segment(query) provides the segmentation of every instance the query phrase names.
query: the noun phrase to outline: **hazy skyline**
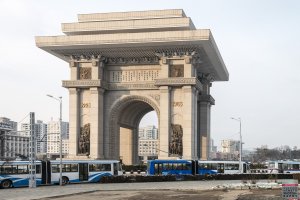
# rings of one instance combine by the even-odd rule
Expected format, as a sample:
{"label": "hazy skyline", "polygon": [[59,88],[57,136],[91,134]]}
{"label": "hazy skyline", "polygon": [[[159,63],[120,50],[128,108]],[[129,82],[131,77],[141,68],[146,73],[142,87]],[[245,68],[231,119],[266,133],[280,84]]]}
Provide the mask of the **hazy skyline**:
{"label": "hazy skyline", "polygon": [[[229,118],[233,117],[242,119],[242,132],[245,149],[267,145],[271,148],[283,145],[299,146],[300,100],[300,52],[300,26],[300,2],[296,0],[244,0],[214,0],[206,1],[202,0],[144,1],[140,0],[116,1],[53,0],[49,1],[27,0],[0,0],[0,20],[1,24],[0,51],[1,59],[0,70],[1,76],[0,80],[1,88],[0,117],[7,117],[14,121],[20,122],[29,112],[36,112],[36,119],[40,119],[46,122],[59,117],[59,104],[45,95],[63,96],[63,120],[68,122],[68,90],[61,86],[61,80],[69,80],[69,67],[67,63],[43,51],[35,46],[34,36],[61,35],[61,23],[77,22],[77,14],[144,10],[183,9],[187,16],[191,18],[197,29],[211,29],[212,33],[229,73],[229,82],[213,82],[211,92],[216,101],[216,105],[212,106],[211,121],[211,137],[215,140],[215,144],[219,147],[221,139],[239,139],[239,123]],[[147,121],[155,121],[152,114]]]}

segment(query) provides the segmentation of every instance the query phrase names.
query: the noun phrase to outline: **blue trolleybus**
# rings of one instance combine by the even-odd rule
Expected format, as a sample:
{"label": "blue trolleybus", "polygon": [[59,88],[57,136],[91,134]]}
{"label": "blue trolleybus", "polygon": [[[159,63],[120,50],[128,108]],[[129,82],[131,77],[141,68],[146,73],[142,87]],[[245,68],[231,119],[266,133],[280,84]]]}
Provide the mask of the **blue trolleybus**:
{"label": "blue trolleybus", "polygon": [[[123,175],[121,165],[119,161],[111,160],[62,160],[62,180],[63,184],[71,183],[88,182],[99,182],[101,178],[105,176],[118,175]],[[2,188],[17,187],[28,186],[29,182],[29,171],[30,165],[29,161],[0,161],[0,187]],[[46,184],[58,184],[60,181],[60,160],[52,160],[50,161],[35,161],[36,171],[36,181],[37,185]]]}
{"label": "blue trolleybus", "polygon": [[149,162],[148,160],[147,173],[149,175],[160,175],[183,174],[181,175],[188,174],[197,174],[197,172],[195,166],[195,161],[189,160],[150,160]]}
{"label": "blue trolleybus", "polygon": [[[185,174],[195,175],[197,174],[201,175],[214,174],[219,174],[223,173],[226,174],[230,174],[239,173],[239,161],[213,161],[191,160],[150,160],[148,162],[147,171],[148,175],[169,175],[174,174],[172,175],[180,174],[184,175]],[[249,164],[242,161],[242,173],[249,173]]]}

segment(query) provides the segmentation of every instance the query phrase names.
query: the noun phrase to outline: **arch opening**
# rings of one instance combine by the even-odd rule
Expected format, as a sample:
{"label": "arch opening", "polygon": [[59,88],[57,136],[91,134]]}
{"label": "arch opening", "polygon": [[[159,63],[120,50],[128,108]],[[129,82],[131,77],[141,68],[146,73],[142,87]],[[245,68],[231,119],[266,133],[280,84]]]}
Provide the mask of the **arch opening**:
{"label": "arch opening", "polygon": [[160,152],[159,145],[158,117],[154,111],[151,111],[144,115],[139,124],[139,132],[138,147],[139,151],[138,153],[140,162],[146,164],[148,160],[153,160],[158,158],[159,150]]}
{"label": "arch opening", "polygon": [[158,119],[159,113],[156,104],[150,100],[143,97],[136,96],[134,99],[131,95],[130,99],[126,98],[120,101],[115,105],[113,110],[110,131],[110,144],[111,153],[114,153],[114,157],[117,159],[121,159],[123,163],[127,165],[136,164],[140,164],[141,160],[139,157],[139,125],[142,119],[147,113],[152,112],[156,113]]}

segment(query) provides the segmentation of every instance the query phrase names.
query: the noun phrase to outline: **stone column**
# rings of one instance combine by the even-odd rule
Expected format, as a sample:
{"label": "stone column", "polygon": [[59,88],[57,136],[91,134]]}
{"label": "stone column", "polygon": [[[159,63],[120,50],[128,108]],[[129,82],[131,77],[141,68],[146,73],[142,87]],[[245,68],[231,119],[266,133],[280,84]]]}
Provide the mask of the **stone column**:
{"label": "stone column", "polygon": [[210,92],[211,83],[207,82],[203,84],[203,92],[199,97],[200,121],[200,149],[200,159],[202,160],[206,160],[209,158],[210,142],[210,125],[211,109],[211,105],[214,105],[214,101],[213,97],[209,94]]}
{"label": "stone column", "polygon": [[103,159],[104,157],[104,148],[103,144],[104,136],[103,115],[103,96],[104,90],[100,88],[90,88],[91,96],[91,101],[90,122],[91,126],[90,135],[90,157],[94,159]]}
{"label": "stone column", "polygon": [[132,161],[133,164],[139,164],[139,159],[138,152],[139,148],[138,143],[138,130],[139,129],[136,128],[132,129],[133,137],[132,136],[133,141],[132,154],[133,154],[132,157],[133,158]]}
{"label": "stone column", "polygon": [[78,155],[78,142],[80,134],[80,125],[79,121],[80,111],[79,89],[73,88],[69,88],[69,133],[69,156],[70,158],[75,157]]}
{"label": "stone column", "polygon": [[199,119],[198,112],[198,103],[197,105],[198,99],[198,91],[197,89],[193,87],[193,120],[193,124],[194,132],[193,130],[192,140],[194,144],[193,143],[194,148],[192,150],[192,159],[197,159],[199,158],[198,149],[200,145],[199,143],[198,130],[199,127],[198,122],[198,117]]}
{"label": "stone column", "polygon": [[200,102],[200,142],[200,159],[202,160],[206,160],[208,159],[209,149],[210,129],[210,104],[207,102]]}
{"label": "stone column", "polygon": [[160,112],[159,131],[159,142],[160,140],[159,147],[159,159],[162,159],[170,157],[169,156],[167,152],[169,152],[170,123],[170,100],[171,102],[170,95],[170,88],[167,86],[161,86],[160,88],[159,86],[160,94]]}

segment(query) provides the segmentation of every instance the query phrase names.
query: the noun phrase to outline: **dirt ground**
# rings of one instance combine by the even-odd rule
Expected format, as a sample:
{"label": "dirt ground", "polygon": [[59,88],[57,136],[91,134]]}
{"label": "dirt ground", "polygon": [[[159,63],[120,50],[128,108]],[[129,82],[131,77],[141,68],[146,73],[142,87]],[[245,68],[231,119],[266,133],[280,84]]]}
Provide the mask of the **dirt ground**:
{"label": "dirt ground", "polygon": [[170,190],[158,190],[154,191],[150,190],[134,191],[102,191],[90,192],[82,194],[75,194],[67,196],[54,197],[48,198],[43,198],[43,200],[57,199],[58,200],[93,200],[97,199],[114,200],[120,200],[118,199],[127,200],[173,200],[177,199],[190,200],[200,199],[207,200],[281,200],[281,189],[274,189],[272,190],[234,190],[226,191],[218,190],[198,191],[190,190],[192,191]]}

